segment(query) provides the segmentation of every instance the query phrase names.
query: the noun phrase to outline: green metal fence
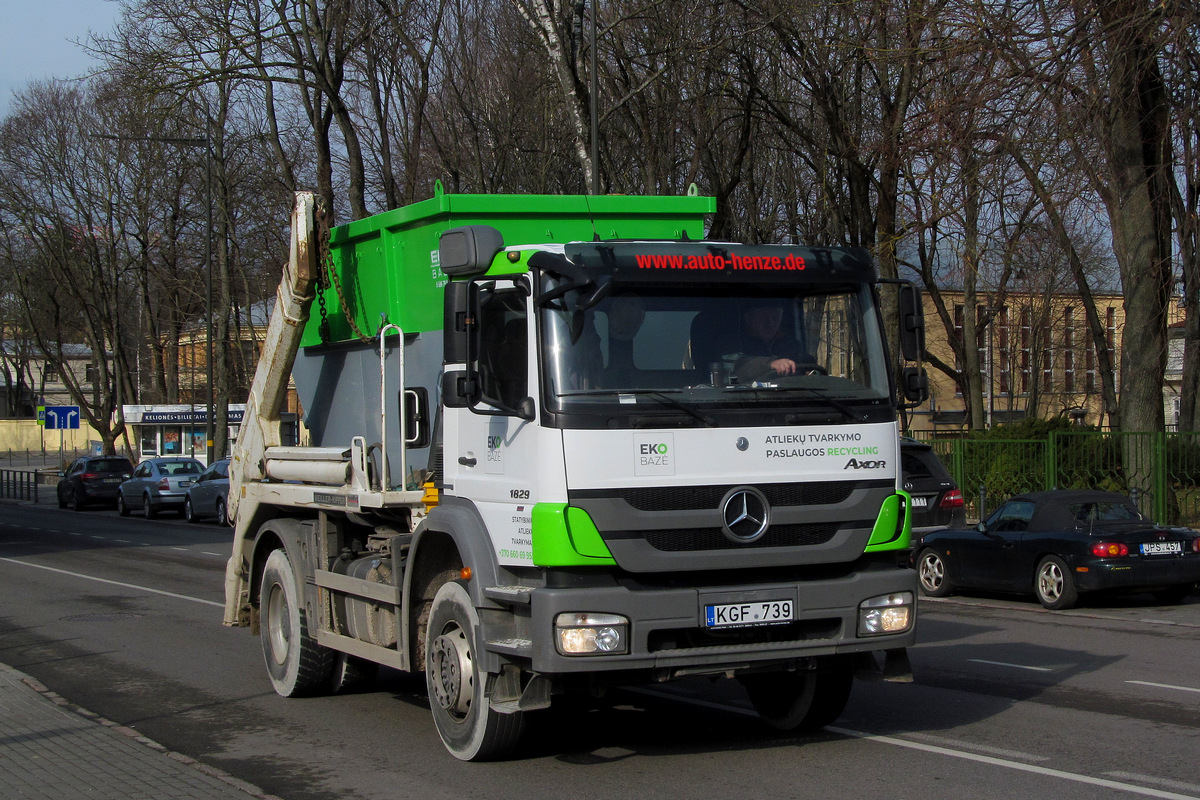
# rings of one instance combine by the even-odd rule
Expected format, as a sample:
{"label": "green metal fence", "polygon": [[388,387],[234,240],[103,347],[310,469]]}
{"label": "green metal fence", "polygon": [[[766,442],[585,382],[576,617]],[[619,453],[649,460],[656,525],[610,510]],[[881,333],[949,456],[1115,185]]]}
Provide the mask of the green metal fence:
{"label": "green metal fence", "polygon": [[1098,431],[1054,431],[1044,439],[942,438],[929,441],[963,492],[969,517],[978,519],[1002,501],[1018,493],[1056,488],[1094,488],[1120,492],[1132,496],[1144,513],[1161,523],[1200,527],[1200,433],[1125,433]]}

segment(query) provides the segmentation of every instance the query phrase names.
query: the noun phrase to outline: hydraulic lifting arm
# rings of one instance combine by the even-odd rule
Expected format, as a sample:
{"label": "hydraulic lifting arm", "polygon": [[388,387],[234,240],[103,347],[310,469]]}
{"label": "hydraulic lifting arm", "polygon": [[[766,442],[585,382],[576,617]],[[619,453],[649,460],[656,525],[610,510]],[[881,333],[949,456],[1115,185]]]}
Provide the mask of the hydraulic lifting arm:
{"label": "hydraulic lifting arm", "polygon": [[233,450],[229,471],[228,513],[235,526],[233,551],[227,564],[224,624],[234,626],[248,624],[248,587],[246,570],[253,541],[252,533],[260,523],[259,501],[243,496],[243,486],[250,481],[264,478],[264,456],[266,449],[281,444],[280,418],[291,372],[314,296],[313,290],[319,271],[320,247],[315,231],[316,197],[310,192],[296,192],[292,214],[290,256],[281,281],[251,388],[238,438]]}

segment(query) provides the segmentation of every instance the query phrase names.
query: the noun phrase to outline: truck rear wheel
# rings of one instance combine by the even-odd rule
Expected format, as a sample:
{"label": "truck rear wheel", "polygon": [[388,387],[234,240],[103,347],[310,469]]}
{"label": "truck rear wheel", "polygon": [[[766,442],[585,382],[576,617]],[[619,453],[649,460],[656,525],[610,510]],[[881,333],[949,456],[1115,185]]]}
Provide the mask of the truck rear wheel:
{"label": "truck rear wheel", "polygon": [[838,657],[822,658],[816,669],[744,675],[740,679],[752,704],[766,724],[779,730],[812,732],[831,724],[841,715],[848,701],[853,682],[853,672],[849,660]]}
{"label": "truck rear wheel", "polygon": [[306,616],[291,563],[283,549],[277,549],[270,554],[265,565],[260,596],[261,638],[267,670],[276,692],[285,697],[301,696],[328,689],[332,676],[334,651],[320,645],[309,633]]}
{"label": "truck rear wheel", "polygon": [[463,761],[485,761],[503,757],[513,749],[524,731],[523,713],[502,714],[490,708],[486,683],[489,677],[481,668],[475,652],[480,625],[478,614],[465,588],[455,581],[443,585],[434,597],[428,622],[425,663],[427,692],[435,724],[443,742],[452,755]]}

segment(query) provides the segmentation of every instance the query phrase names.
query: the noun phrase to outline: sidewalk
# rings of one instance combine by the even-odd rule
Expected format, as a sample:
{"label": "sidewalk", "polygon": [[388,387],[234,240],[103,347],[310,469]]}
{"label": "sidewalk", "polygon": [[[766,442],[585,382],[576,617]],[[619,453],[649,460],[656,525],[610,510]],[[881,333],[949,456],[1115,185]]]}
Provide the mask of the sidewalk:
{"label": "sidewalk", "polygon": [[122,727],[75,706],[45,688],[34,679],[6,665],[0,663],[0,786],[5,800],[75,800],[80,797],[101,800],[278,800],[253,786],[185,756],[171,752],[129,728]]}

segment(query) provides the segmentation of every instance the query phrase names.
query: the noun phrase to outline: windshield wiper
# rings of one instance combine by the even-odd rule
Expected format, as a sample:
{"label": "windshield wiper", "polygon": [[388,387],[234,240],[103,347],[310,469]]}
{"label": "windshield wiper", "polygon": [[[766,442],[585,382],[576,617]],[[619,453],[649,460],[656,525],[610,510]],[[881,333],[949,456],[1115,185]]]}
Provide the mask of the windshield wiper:
{"label": "windshield wiper", "polygon": [[589,389],[556,393],[557,397],[612,395],[628,395],[652,397],[662,403],[682,411],[686,413],[708,427],[718,426],[716,420],[709,416],[672,397],[668,393],[679,393],[680,390],[634,389]]}
{"label": "windshield wiper", "polygon": [[[807,386],[791,386],[787,387],[772,387],[775,391],[803,391],[811,393],[815,397],[823,401],[827,405],[839,411],[848,419],[855,422],[865,422],[868,418],[867,414],[856,410],[836,397],[824,393],[817,389]],[[728,387],[725,391],[735,391],[738,387]]]}

